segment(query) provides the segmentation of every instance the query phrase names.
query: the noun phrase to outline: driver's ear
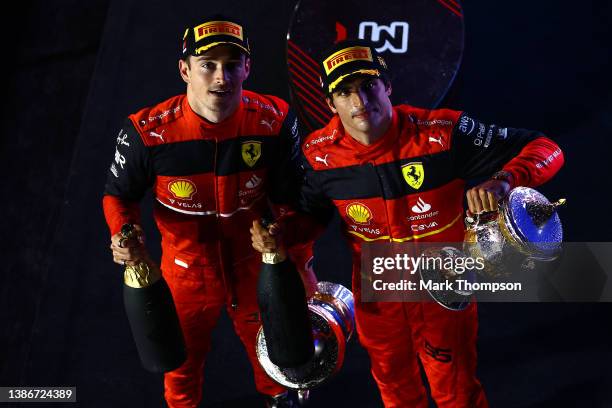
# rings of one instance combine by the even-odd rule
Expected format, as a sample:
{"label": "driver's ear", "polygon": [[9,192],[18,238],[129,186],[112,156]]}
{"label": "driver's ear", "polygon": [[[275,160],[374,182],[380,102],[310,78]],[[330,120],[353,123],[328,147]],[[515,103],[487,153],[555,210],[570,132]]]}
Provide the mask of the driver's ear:
{"label": "driver's ear", "polygon": [[188,58],[184,60],[179,58],[178,65],[180,75],[184,82],[188,84],[190,81],[190,63],[189,58],[191,57],[186,57]]}
{"label": "driver's ear", "polygon": [[390,81],[385,81],[385,90],[387,95],[390,96],[391,96],[392,92],[392,88],[391,83]]}
{"label": "driver's ear", "polygon": [[331,95],[327,96],[326,96],[325,100],[330,110],[335,114],[337,113],[337,111],[333,102],[333,96]]}
{"label": "driver's ear", "polygon": [[251,65],[251,61],[250,57],[246,56],[245,57],[245,79],[248,78],[250,71]]}

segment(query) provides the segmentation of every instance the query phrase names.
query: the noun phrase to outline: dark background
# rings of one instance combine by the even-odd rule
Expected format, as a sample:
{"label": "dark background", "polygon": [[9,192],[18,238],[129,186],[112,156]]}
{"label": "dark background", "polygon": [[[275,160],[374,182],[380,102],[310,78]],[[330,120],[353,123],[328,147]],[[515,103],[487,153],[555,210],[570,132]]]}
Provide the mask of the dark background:
{"label": "dark background", "polygon": [[[185,18],[221,11],[239,16],[249,24],[254,51],[253,70],[246,88],[287,98],[284,40],[294,2],[264,0],[221,5],[213,10],[204,2],[171,3],[159,1],[56,0],[20,3],[2,26],[6,93],[2,109],[2,258],[4,263],[0,280],[0,386],[76,386],[80,407],[162,407],[162,379],[141,369],[122,306],[120,268],[112,263],[108,247],[108,235],[101,209],[101,194],[117,131],[126,114],[184,91],[175,62]],[[610,136],[612,132],[611,4],[605,1],[566,2],[517,0],[509,3],[477,0],[464,4],[466,34],[463,65],[443,106],[465,110],[483,121],[542,130],[562,146],[567,163],[556,178],[540,190],[551,198],[568,197],[568,206],[561,211],[567,241],[610,241]],[[612,324],[611,304],[480,304],[479,374],[493,407],[611,407]],[[220,321],[206,369],[204,407],[256,406],[255,391],[246,357],[225,316]],[[380,406],[365,352],[353,340],[342,373],[313,393],[313,406]],[[336,264],[322,262],[319,278],[348,284],[347,270],[336,255]],[[156,234],[149,223],[147,231],[152,252],[157,253]],[[332,230],[324,242],[336,252]]]}

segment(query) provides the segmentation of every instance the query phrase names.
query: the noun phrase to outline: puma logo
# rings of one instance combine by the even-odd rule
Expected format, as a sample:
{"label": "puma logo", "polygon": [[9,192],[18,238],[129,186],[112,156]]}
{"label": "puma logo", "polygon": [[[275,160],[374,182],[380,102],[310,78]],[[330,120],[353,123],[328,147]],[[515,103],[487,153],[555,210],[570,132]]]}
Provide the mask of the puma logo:
{"label": "puma logo", "polygon": [[153,137],[159,138],[163,141],[161,142],[165,142],[163,138],[163,134],[165,131],[165,129],[160,132],[162,133],[157,133],[153,131],[150,131],[150,136]]}
{"label": "puma logo", "polygon": [[273,125],[276,121],[277,120],[273,120],[269,122],[263,119],[260,122],[261,125],[267,126],[270,130],[272,133],[273,129]]}
{"label": "puma logo", "polygon": [[440,144],[441,147],[445,147],[444,146],[442,142],[442,136],[440,136],[437,138],[435,138],[431,136],[429,136],[429,142],[432,142]]}
{"label": "puma logo", "polygon": [[317,162],[321,162],[325,164],[325,166],[328,166],[327,160],[328,154],[326,154],[324,158],[322,158],[318,156],[315,157],[315,161]]}

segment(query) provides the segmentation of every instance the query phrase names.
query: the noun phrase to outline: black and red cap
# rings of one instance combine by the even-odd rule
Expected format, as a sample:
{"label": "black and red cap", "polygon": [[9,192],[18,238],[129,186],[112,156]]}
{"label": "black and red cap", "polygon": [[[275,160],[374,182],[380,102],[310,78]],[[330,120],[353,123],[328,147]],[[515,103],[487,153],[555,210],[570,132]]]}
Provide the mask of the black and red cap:
{"label": "black and red cap", "polygon": [[245,33],[243,25],[235,19],[232,19],[222,15],[216,15],[202,20],[186,29],[183,36],[182,49],[182,54],[183,58],[192,55],[196,56],[201,54],[216,46],[228,44],[233,45],[239,48],[248,55],[250,55],[250,49],[248,39]]}
{"label": "black and red cap", "polygon": [[388,69],[385,60],[377,53],[373,44],[364,40],[347,40],[335,44],[324,56],[321,62],[321,83],[324,93],[330,95],[339,84],[346,79],[354,75],[366,75],[388,79]]}

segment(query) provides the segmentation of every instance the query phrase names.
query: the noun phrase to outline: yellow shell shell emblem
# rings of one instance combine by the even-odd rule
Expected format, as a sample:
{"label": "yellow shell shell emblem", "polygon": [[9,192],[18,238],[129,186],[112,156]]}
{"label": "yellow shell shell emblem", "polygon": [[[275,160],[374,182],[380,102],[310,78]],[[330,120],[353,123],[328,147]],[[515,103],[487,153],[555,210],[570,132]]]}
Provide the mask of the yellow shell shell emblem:
{"label": "yellow shell shell emblem", "polygon": [[356,223],[359,224],[369,224],[372,218],[372,214],[368,207],[361,203],[353,203],[346,207],[346,214]]}
{"label": "yellow shell shell emblem", "polygon": [[176,180],[169,184],[168,188],[170,192],[174,195],[174,197],[178,199],[191,200],[193,196],[196,192],[196,187],[194,183],[188,180],[180,179],[181,180]]}
{"label": "yellow shell shell emblem", "polygon": [[422,162],[411,162],[402,166],[402,172],[404,179],[409,186],[415,189],[419,189],[422,185],[424,180],[424,168]]}
{"label": "yellow shell shell emblem", "polygon": [[257,141],[248,141],[242,143],[241,149],[242,157],[244,161],[249,167],[253,167],[261,156],[262,149],[261,146],[261,142]]}

